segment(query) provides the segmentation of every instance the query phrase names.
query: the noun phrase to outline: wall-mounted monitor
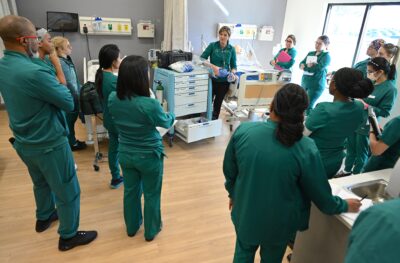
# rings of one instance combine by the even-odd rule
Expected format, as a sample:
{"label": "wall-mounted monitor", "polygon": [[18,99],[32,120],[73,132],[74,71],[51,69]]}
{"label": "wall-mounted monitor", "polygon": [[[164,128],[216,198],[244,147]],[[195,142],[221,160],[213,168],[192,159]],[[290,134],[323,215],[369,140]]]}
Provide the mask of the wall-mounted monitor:
{"label": "wall-mounted monitor", "polygon": [[77,32],[79,28],[79,23],[78,14],[76,13],[59,12],[47,11],[47,29],[51,32]]}

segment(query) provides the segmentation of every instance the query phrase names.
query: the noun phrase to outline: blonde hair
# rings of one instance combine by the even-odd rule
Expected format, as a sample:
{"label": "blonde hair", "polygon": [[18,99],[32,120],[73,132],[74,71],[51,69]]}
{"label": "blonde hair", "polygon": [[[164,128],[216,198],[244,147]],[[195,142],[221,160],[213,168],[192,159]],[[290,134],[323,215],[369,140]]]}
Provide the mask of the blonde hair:
{"label": "blonde hair", "polygon": [[51,41],[58,55],[63,51],[68,42],[68,39],[60,36],[53,37]]}

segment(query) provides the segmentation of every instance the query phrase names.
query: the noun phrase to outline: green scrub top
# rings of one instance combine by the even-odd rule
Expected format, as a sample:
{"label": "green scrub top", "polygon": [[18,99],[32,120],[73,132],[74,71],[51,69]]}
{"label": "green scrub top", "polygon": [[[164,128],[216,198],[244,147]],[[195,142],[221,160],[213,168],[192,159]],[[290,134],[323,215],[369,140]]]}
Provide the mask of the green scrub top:
{"label": "green scrub top", "polygon": [[357,63],[353,66],[353,68],[361,71],[363,75],[363,78],[367,78],[367,65],[369,61],[370,63],[370,58],[368,58],[364,60]]}
{"label": "green scrub top", "polygon": [[232,218],[238,238],[242,242],[249,244],[281,244],[287,242],[297,230],[307,230],[311,203],[312,200],[320,210],[328,214],[337,214],[347,211],[347,202],[336,196],[332,196],[331,191],[318,150],[312,139],[305,137],[290,147],[285,146],[276,139],[275,132],[277,123],[269,120],[265,122],[256,122],[242,123],[234,133],[226,149],[223,165],[223,171],[226,179],[225,186],[233,203]]}
{"label": "green scrub top", "polygon": [[[397,97],[397,90],[393,84],[387,80],[379,84],[374,84],[374,90],[370,96],[363,100],[370,106],[368,107],[373,107],[375,113],[377,117],[388,117]],[[369,122],[365,122],[357,131],[358,134],[365,135],[369,135],[370,127]],[[368,115],[368,113],[366,110],[365,114]]]}
{"label": "green scrub top", "polygon": [[[233,69],[237,70],[236,57],[236,51],[234,47],[228,43],[226,47],[222,49],[219,41],[215,41],[217,42],[210,43],[208,46],[201,55],[201,58],[208,59],[210,56],[210,62],[214,65],[219,67],[224,68],[229,71]],[[227,81],[227,77],[223,77],[225,78],[217,78],[216,81],[219,82],[225,82]]]}
{"label": "green scrub top", "polygon": [[278,53],[275,55],[274,60],[276,60],[281,52],[284,51],[288,53],[291,57],[291,60],[287,62],[279,62],[279,60],[276,64],[280,66],[281,68],[285,69],[290,70],[295,62],[295,58],[297,54],[297,52],[295,48],[291,48],[286,51],[286,48],[281,48]]}
{"label": "green scrub top", "polygon": [[104,71],[103,72],[102,90],[103,96],[103,115],[104,127],[108,130],[115,133],[119,133],[118,132],[115,127],[112,119],[109,112],[108,103],[109,96],[111,92],[116,91],[117,77],[117,76],[110,72]]}
{"label": "green scrub top", "polygon": [[74,104],[70,91],[55,78],[50,70],[44,67],[36,65],[28,56],[23,53],[5,50],[4,56],[0,61],[0,91],[5,101],[9,117],[9,124],[14,136],[16,140],[15,147],[21,149],[26,149],[42,151],[58,146],[66,142],[68,132],[65,117],[62,111],[69,111],[73,110]]}
{"label": "green scrub top", "polygon": [[329,52],[325,51],[320,53],[317,57],[317,64],[311,67],[306,66],[306,61],[308,56],[316,56],[316,51],[310,51],[307,55],[300,63],[305,65],[302,80],[302,85],[306,90],[310,89],[315,90],[323,90],[326,85],[326,81],[327,67],[329,66],[331,59]]}
{"label": "green scrub top", "polygon": [[396,200],[387,201],[383,204],[375,205],[364,211],[357,218],[350,234],[348,247],[346,256],[345,263],[393,263],[399,261],[400,227],[400,199],[394,199]]}
{"label": "green scrub top", "polygon": [[67,56],[67,58],[61,57],[59,57],[61,66],[65,77],[66,83],[67,86],[73,96],[75,106],[73,112],[79,112],[79,97],[80,89],[81,87],[79,82],[78,79],[75,67],[70,56]]}
{"label": "green scrub top", "polygon": [[36,64],[42,66],[46,68],[50,71],[51,71],[54,76],[56,76],[56,71],[53,65],[49,59],[48,56],[45,56],[44,59],[38,58],[32,58],[32,61]]}
{"label": "green scrub top", "polygon": [[313,139],[319,150],[328,178],[332,178],[340,168],[342,162],[345,155],[344,151],[346,138],[354,133],[361,124],[365,122],[364,107],[360,101],[353,101],[347,102],[336,101],[332,102],[323,102],[318,104],[310,113],[306,119],[305,126],[308,130],[312,132],[309,137]]}
{"label": "green scrub top", "polygon": [[164,148],[162,142],[162,138],[156,127],[170,128],[175,120],[175,117],[173,113],[165,113],[157,100],[149,97],[137,96],[127,99],[121,100],[116,96],[116,92],[112,92],[109,96],[108,105],[110,116],[112,120],[119,132],[119,152],[122,153],[147,152],[154,152],[160,156],[164,154]]}
{"label": "green scrub top", "polygon": [[381,136],[379,139],[390,147],[382,154],[378,156],[371,156],[364,170],[366,172],[384,169],[393,168],[400,156],[400,116],[398,116],[389,121],[385,126]]}

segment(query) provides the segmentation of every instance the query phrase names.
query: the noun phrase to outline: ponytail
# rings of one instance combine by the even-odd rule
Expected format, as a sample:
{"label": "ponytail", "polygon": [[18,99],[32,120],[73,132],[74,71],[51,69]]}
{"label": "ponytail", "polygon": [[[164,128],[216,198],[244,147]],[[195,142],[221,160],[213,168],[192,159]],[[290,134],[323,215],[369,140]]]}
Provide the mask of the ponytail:
{"label": "ponytail", "polygon": [[296,84],[290,83],[283,86],[276,94],[271,105],[271,108],[274,113],[279,119],[276,131],[276,136],[277,140],[287,147],[291,146],[302,138],[303,134],[304,126],[304,112],[307,108],[309,103],[307,94],[302,87]]}
{"label": "ponytail", "polygon": [[107,44],[102,47],[99,52],[98,59],[99,57],[99,68],[96,73],[95,80],[95,86],[98,93],[101,98],[104,98],[102,90],[103,78],[103,69],[107,69],[111,68],[114,61],[118,59],[120,52],[120,51],[117,45],[113,44]]}
{"label": "ponytail", "polygon": [[95,79],[95,87],[97,91],[97,92],[102,99],[104,98],[102,90],[103,76],[103,72],[101,67],[100,66],[96,72]]}
{"label": "ponytail", "polygon": [[388,79],[390,80],[394,80],[396,75],[396,68],[395,64],[391,64],[390,67],[390,69],[388,75]]}

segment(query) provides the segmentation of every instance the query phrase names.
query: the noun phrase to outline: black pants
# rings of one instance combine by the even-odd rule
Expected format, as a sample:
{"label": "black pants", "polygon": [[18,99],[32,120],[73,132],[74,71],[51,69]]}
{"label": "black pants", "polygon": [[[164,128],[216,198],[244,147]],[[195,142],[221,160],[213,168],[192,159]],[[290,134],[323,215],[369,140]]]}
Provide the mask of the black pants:
{"label": "black pants", "polygon": [[230,83],[226,82],[217,82],[213,80],[212,83],[212,90],[213,108],[213,112],[212,116],[213,120],[219,118],[220,111],[223,100],[227,92],[228,92]]}

